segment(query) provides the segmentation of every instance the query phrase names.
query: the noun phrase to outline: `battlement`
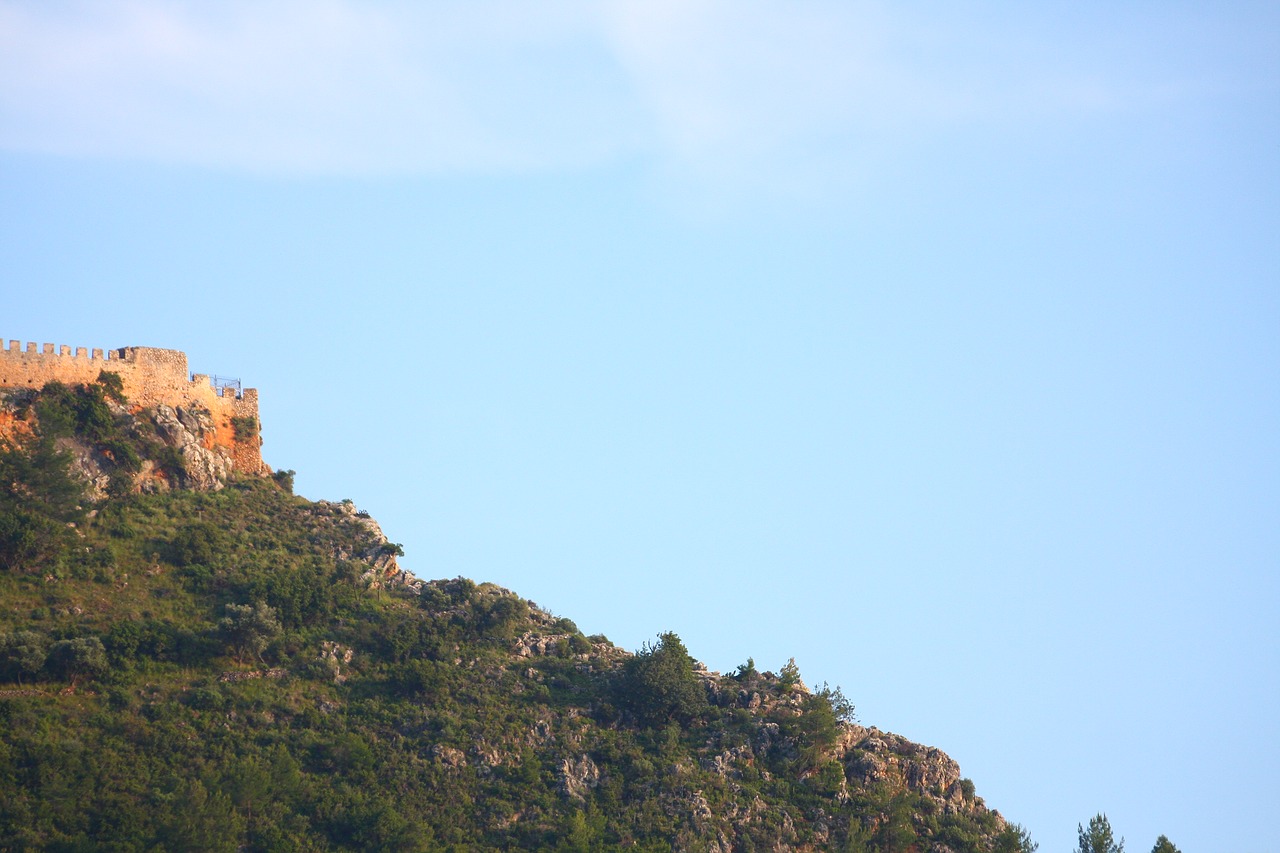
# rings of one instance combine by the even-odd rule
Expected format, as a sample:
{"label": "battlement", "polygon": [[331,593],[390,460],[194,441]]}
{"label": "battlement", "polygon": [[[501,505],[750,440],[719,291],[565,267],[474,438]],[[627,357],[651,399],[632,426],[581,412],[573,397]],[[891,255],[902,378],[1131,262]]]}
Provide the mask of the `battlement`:
{"label": "battlement", "polygon": [[211,411],[218,425],[216,442],[233,450],[238,469],[259,473],[266,472],[256,439],[251,450],[244,441],[236,442],[233,419],[258,418],[258,390],[253,388],[239,389],[238,384],[215,387],[209,374],[189,374],[186,353],[176,350],[146,347],[128,347],[105,349],[27,342],[24,350],[20,340],[9,340],[7,347],[0,342],[0,388],[39,388],[52,380],[74,385],[94,383],[102,370],[117,374],[121,380],[123,392],[130,406],[139,409],[163,405],[176,408],[197,406]]}

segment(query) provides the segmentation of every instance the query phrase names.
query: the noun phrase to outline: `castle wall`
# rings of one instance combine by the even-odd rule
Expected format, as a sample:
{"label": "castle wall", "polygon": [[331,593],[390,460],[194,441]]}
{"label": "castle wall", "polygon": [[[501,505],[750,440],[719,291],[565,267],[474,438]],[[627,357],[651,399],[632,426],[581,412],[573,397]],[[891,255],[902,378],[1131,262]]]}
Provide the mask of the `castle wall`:
{"label": "castle wall", "polygon": [[95,382],[102,370],[119,374],[128,404],[136,409],[165,405],[172,407],[202,407],[213,414],[216,426],[211,445],[227,447],[232,456],[237,470],[258,474],[269,473],[260,455],[260,438],[254,437],[247,441],[236,441],[232,418],[247,417],[258,419],[258,389],[245,389],[239,394],[232,388],[214,388],[207,374],[189,375],[186,354],[177,350],[142,347],[128,347],[106,350],[45,343],[37,349],[37,343],[11,340],[0,351],[0,387],[38,389],[51,380],[67,384],[87,384]]}

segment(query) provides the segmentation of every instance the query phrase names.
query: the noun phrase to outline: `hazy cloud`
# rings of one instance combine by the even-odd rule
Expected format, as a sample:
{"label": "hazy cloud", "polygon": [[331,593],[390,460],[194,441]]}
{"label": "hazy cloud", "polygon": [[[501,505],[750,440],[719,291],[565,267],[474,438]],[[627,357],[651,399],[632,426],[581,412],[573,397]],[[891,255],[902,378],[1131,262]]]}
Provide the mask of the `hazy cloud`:
{"label": "hazy cloud", "polygon": [[911,15],[868,2],[774,4],[744,0],[615,0],[603,2],[379,2],[269,0],[211,3],[117,0],[91,3],[0,2],[0,146],[12,150],[167,161],[266,173],[404,174],[581,168],[638,156],[662,167],[713,177],[770,173],[782,179],[807,167],[837,172],[897,137],[970,121],[1005,121],[1047,112],[1121,109],[1141,81],[1108,64],[1109,54],[1066,56],[1044,49],[1050,38],[1031,27]]}

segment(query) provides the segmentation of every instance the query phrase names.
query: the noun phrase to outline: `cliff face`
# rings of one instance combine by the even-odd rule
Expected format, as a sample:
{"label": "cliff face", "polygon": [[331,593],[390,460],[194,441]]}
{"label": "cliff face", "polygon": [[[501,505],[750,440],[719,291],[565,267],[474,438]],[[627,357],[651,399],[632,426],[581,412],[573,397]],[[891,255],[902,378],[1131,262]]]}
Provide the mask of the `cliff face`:
{"label": "cliff face", "polygon": [[[223,488],[233,474],[259,476],[271,473],[260,457],[261,440],[256,419],[247,417],[232,419],[209,410],[197,402],[174,406],[159,404],[146,408],[106,396],[101,385],[83,384],[70,387],[56,384],[53,391],[0,387],[0,442],[21,444],[45,435],[54,439],[59,447],[73,456],[77,472],[87,485],[89,500],[103,500],[114,480],[115,493],[133,492],[150,493],[174,488],[213,492]],[[41,428],[41,410],[47,423]]]}

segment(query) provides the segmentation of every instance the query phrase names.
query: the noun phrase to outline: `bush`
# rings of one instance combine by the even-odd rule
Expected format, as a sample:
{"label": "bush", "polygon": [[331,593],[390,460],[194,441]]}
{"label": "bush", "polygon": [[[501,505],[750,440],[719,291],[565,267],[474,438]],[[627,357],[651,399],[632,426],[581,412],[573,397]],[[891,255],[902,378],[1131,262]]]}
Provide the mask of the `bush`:
{"label": "bush", "polygon": [[243,663],[245,657],[251,655],[259,659],[268,646],[282,632],[282,627],[276,616],[274,609],[259,601],[254,605],[226,605],[226,616],[219,622],[219,630],[229,650],[233,652],[239,662]]}
{"label": "bush", "polygon": [[294,484],[296,473],[293,469],[283,470],[274,472],[272,476],[277,485],[284,491],[289,494],[294,494]]}
{"label": "bush", "polygon": [[259,435],[259,424],[257,418],[250,416],[239,416],[231,418],[231,423],[234,431],[235,441],[243,443],[250,442]]}
{"label": "bush", "polygon": [[103,396],[123,405],[127,401],[123,391],[123,381],[118,373],[101,370],[95,382],[102,388]]}
{"label": "bush", "polygon": [[217,564],[219,554],[224,550],[224,536],[221,530],[214,525],[206,522],[201,522],[181,528],[170,545],[171,557],[174,564],[180,567],[185,567],[194,565],[213,566]]}

